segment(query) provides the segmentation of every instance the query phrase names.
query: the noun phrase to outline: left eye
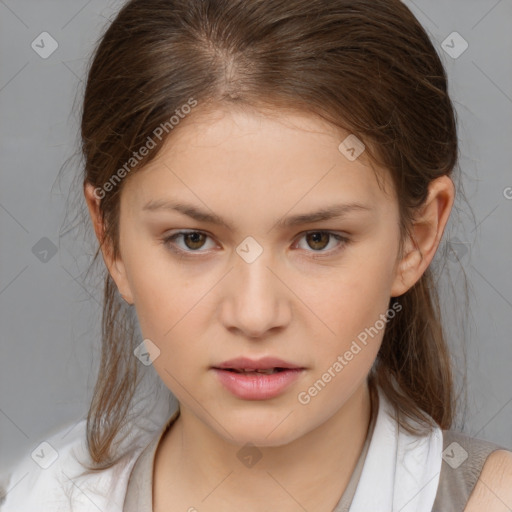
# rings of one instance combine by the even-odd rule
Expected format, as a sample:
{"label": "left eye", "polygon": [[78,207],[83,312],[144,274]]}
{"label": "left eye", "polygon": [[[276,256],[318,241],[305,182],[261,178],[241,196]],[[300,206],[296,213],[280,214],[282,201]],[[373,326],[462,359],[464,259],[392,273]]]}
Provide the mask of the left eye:
{"label": "left eye", "polygon": [[[206,239],[210,238],[209,235],[199,231],[191,231],[187,232],[181,231],[164,238],[163,243],[174,251],[189,252],[206,252],[204,251],[199,251],[204,245]],[[350,241],[346,237],[327,231],[312,231],[303,234],[299,240],[305,238],[308,246],[314,250],[308,252],[331,252],[325,249],[333,238],[338,241],[338,247],[333,250],[335,251],[340,249]],[[185,247],[179,247],[175,240],[182,237]]]}
{"label": "left eye", "polygon": [[348,242],[347,238],[337,234],[331,232],[325,231],[312,231],[304,234],[301,238],[306,238],[308,246],[314,249],[313,253],[314,252],[330,252],[323,249],[330,244],[328,242],[334,238],[336,240],[342,243],[338,243],[338,247],[333,250],[335,251]]}

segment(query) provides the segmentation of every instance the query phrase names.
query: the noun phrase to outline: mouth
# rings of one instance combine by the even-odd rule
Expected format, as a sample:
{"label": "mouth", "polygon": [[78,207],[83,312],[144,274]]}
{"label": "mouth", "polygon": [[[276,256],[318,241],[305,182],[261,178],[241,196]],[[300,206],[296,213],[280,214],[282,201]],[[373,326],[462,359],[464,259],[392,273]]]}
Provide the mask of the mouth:
{"label": "mouth", "polygon": [[212,367],[213,369],[231,371],[237,373],[250,373],[252,372],[268,374],[278,373],[289,370],[299,370],[304,368],[298,365],[288,362],[276,357],[267,356],[258,360],[254,360],[246,357],[241,357],[229,360]]}
{"label": "mouth", "polygon": [[246,400],[264,400],[277,397],[296,382],[306,368],[272,357],[267,357],[256,361],[246,358],[233,359],[212,367],[220,383],[230,392],[237,397]]}
{"label": "mouth", "polygon": [[226,368],[214,368],[216,369],[228,371],[241,374],[252,374],[257,373],[269,375],[271,374],[278,373],[288,370],[292,370],[289,368],[284,368],[276,367],[278,368],[256,369],[248,369]]}

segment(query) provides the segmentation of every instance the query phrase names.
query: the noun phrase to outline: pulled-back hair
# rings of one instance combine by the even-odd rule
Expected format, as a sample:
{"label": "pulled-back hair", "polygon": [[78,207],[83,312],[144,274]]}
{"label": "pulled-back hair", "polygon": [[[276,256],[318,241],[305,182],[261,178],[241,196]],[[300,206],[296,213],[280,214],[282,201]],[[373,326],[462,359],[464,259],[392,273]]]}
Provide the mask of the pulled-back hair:
{"label": "pulled-back hair", "polygon": [[[105,229],[102,242],[116,257],[119,253],[119,229],[120,197],[125,181],[155,157],[166,140],[173,137],[172,115],[180,117],[177,129],[198,113],[212,107],[291,108],[318,116],[363,140],[371,161],[388,169],[398,197],[402,243],[409,231],[416,209],[425,202],[430,182],[443,175],[451,175],[457,161],[458,151],[455,113],[447,91],[447,79],[443,65],[424,29],[406,6],[398,0],[132,0],[126,3],[101,37],[88,70],[81,122],[84,181],[101,191],[100,211]],[[424,433],[436,424],[447,430],[454,419],[454,395],[449,353],[442,326],[438,292],[431,268],[427,269],[417,283],[402,296],[390,300],[390,307],[398,300],[403,308],[387,326],[377,358],[368,378],[372,386],[379,385],[399,412],[398,420],[409,432]],[[139,361],[133,356],[136,326],[110,275],[105,272],[101,363],[87,419],[87,444],[96,469],[107,468],[116,461],[112,443],[125,421],[135,391]],[[126,163],[140,147],[148,144],[149,136],[156,146],[127,171]],[[123,179],[111,187],[104,187],[124,167]]]}

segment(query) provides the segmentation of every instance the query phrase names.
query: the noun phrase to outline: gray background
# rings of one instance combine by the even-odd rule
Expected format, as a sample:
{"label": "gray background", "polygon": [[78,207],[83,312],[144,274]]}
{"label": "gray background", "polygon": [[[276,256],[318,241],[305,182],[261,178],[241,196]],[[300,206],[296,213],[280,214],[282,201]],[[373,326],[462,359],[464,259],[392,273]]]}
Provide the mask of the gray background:
{"label": "gray background", "polygon": [[[0,0],[0,227],[1,231],[0,272],[1,357],[0,364],[0,474],[21,454],[36,447],[49,434],[84,417],[93,386],[98,359],[102,293],[97,273],[83,278],[96,247],[92,229],[76,228],[82,217],[76,217],[76,205],[68,203],[70,189],[80,192],[80,161],[73,160],[62,166],[77,150],[79,93],[87,59],[95,40],[122,2],[35,0]],[[458,110],[461,145],[460,165],[468,203],[458,201],[437,257],[447,255],[444,271],[456,285],[455,291],[445,284],[450,282],[443,276],[443,305],[455,359],[462,366],[461,354],[466,350],[468,371],[467,407],[455,426],[469,434],[512,448],[512,340],[512,274],[510,270],[512,250],[512,95],[512,2],[508,0],[419,0],[406,2],[430,33],[448,71],[452,97]],[[45,30],[58,42],[58,49],[46,59],[41,58],[30,45]],[[470,314],[460,320],[464,308],[462,271],[469,280]],[[445,39],[456,30],[470,46],[456,59],[446,53],[442,45],[456,52],[462,48],[457,36]],[[82,200],[77,209],[86,208]]]}

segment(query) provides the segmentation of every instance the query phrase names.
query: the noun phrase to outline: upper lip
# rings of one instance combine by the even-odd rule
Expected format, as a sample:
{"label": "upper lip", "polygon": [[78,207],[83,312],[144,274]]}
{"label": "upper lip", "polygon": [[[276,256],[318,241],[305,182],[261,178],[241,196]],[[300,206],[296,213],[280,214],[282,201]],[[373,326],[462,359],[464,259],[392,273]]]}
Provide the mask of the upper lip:
{"label": "upper lip", "polygon": [[251,370],[263,370],[277,368],[297,369],[301,369],[302,367],[275,357],[266,357],[256,360],[244,357],[233,358],[213,367],[219,369],[236,369],[240,370],[244,369]]}

